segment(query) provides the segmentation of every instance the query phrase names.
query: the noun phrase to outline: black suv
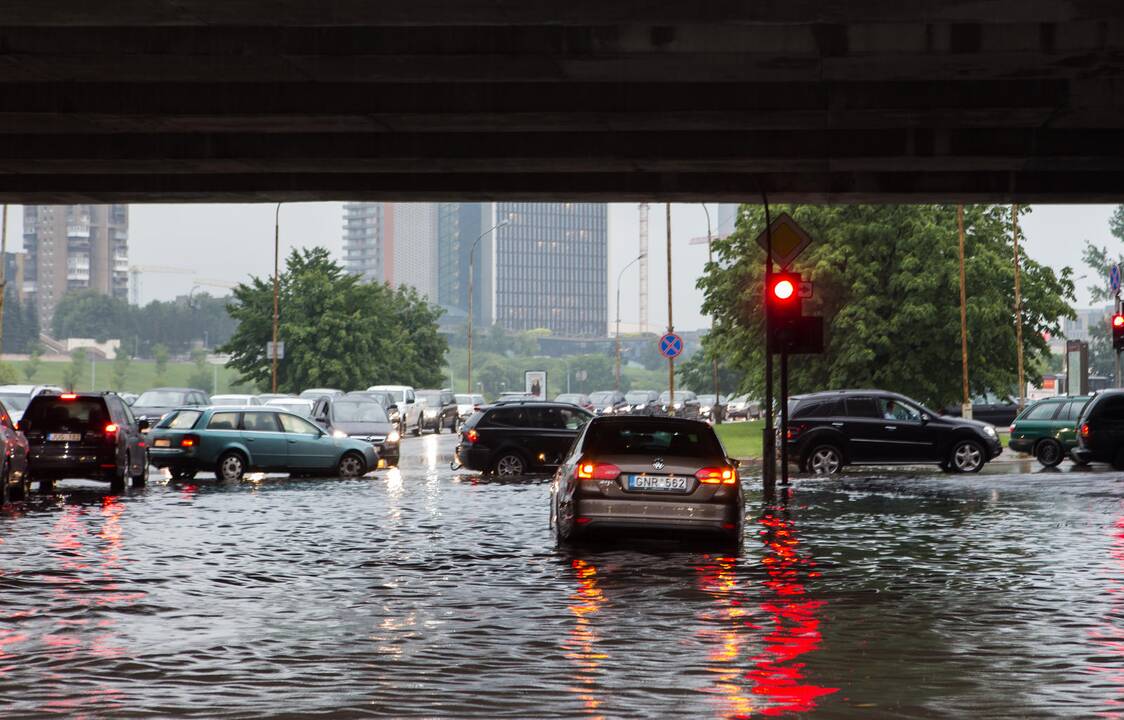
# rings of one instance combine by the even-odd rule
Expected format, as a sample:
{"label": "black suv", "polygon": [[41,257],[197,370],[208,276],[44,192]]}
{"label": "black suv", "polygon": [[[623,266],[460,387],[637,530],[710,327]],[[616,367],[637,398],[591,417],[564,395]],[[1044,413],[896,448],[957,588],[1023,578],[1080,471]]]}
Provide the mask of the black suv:
{"label": "black suv", "polygon": [[459,412],[455,396],[451,390],[429,390],[423,389],[415,391],[415,397],[424,401],[420,414],[419,425],[420,430],[430,429],[439,434],[443,428],[448,428],[453,434],[459,429]]}
{"label": "black suv", "polygon": [[29,443],[28,471],[32,480],[39,482],[41,491],[48,491],[56,479],[75,478],[109,481],[113,492],[124,491],[126,478],[131,478],[133,486],[142,486],[147,482],[149,470],[147,445],[141,431],[147,429],[147,421],[137,421],[128,405],[113,393],[63,393],[45,392],[33,397],[19,424]]}
{"label": "black suv", "polygon": [[469,418],[462,429],[460,441],[455,452],[455,462],[467,469],[505,476],[521,475],[530,472],[543,472],[559,465],[582,428],[595,415],[571,404],[536,401],[517,401],[500,404],[486,408]]}
{"label": "black suv", "polygon": [[1077,447],[1070,451],[1073,459],[1082,464],[1090,462],[1110,462],[1116,470],[1124,470],[1124,390],[1106,390],[1097,392],[1085,407],[1077,424]]}
{"label": "black suv", "polygon": [[976,472],[1002,452],[995,428],[984,422],[939,416],[915,401],[899,394],[877,390],[846,390],[825,392],[793,397],[789,401],[788,456],[798,462],[802,470],[820,474],[837,473],[847,464],[907,464],[936,463],[945,471]]}

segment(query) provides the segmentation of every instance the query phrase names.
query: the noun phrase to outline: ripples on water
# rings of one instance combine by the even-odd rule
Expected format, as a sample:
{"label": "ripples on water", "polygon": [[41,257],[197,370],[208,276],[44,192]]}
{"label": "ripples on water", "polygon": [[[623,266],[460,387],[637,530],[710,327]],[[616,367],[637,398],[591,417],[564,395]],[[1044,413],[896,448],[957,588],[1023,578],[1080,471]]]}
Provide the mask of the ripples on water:
{"label": "ripples on water", "polygon": [[416,454],[401,468],[354,481],[268,478],[235,486],[215,483],[161,484],[113,498],[95,486],[76,484],[0,514],[0,717],[403,717],[737,717],[811,715],[830,717],[1124,717],[1124,526],[1120,476],[1109,474],[899,478],[852,475],[832,481],[805,480],[772,504],[751,493],[746,551],[738,558],[712,554],[704,547],[607,540],[577,551],[558,551],[547,528],[547,481],[498,482],[445,470],[448,439],[411,440]]}

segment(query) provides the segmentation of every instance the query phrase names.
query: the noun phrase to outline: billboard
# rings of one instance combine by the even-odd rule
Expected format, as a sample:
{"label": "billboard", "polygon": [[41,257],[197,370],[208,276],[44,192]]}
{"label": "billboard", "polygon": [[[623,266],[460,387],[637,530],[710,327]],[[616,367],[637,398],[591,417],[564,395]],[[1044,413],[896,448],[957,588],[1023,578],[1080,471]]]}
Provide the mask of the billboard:
{"label": "billboard", "polygon": [[538,400],[545,400],[547,397],[547,371],[525,371],[525,392]]}

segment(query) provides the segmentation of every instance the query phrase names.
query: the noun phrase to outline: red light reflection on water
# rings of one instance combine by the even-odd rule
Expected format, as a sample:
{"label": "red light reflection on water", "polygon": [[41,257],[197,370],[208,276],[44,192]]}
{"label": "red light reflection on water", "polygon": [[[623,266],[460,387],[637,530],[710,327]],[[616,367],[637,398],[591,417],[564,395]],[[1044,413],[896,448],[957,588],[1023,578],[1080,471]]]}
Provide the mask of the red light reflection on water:
{"label": "red light reflection on water", "polygon": [[596,692],[600,666],[608,656],[597,648],[598,639],[591,617],[601,610],[605,601],[603,591],[599,588],[596,568],[590,563],[581,559],[574,559],[571,564],[577,578],[578,586],[569,608],[575,619],[569,638],[563,645],[567,658],[573,661],[578,669],[574,677],[580,684],[570,689],[582,700],[588,716],[595,718],[603,717],[599,711],[602,703]]}
{"label": "red light reflection on water", "polygon": [[801,658],[817,650],[822,642],[818,613],[827,602],[808,599],[804,579],[817,577],[816,564],[807,554],[800,551],[794,524],[786,506],[768,507],[758,521],[761,526],[760,535],[765,551],[761,559],[768,578],[763,584],[771,596],[759,604],[762,629],[766,631],[763,651],[752,659],[754,667],[746,676],[754,685],[752,692],[767,703],[760,713],[770,716],[807,712],[815,708],[820,697],[838,692],[839,688],[830,688],[808,683],[804,674],[806,665]]}
{"label": "red light reflection on water", "polygon": [[1112,599],[1109,617],[1099,628],[1091,633],[1092,641],[1103,646],[1108,655],[1117,659],[1114,663],[1105,663],[1092,668],[1093,672],[1105,675],[1107,680],[1117,687],[1117,697],[1105,702],[1106,708],[1096,715],[1116,719],[1124,718],[1124,656],[1124,625],[1124,582],[1120,579],[1124,574],[1124,516],[1115,521],[1113,532],[1113,542],[1109,554],[1121,572],[1109,580],[1108,593]]}
{"label": "red light reflection on water", "polygon": [[732,557],[716,557],[711,564],[696,566],[698,588],[712,597],[715,602],[715,608],[700,615],[705,624],[699,635],[713,642],[713,648],[707,658],[707,671],[714,676],[713,692],[719,699],[719,716],[728,720],[737,720],[750,717],[754,710],[754,705],[747,689],[742,664],[747,635],[746,629],[757,627],[747,620],[748,612],[743,601],[743,591],[738,585],[738,560]]}

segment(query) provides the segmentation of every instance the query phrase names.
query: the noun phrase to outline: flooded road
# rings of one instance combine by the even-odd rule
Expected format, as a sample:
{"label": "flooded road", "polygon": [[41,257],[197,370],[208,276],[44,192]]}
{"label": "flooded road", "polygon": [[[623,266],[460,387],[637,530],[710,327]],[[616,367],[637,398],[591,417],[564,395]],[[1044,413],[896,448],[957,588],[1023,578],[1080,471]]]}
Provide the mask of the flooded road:
{"label": "flooded road", "polygon": [[6,719],[47,717],[472,717],[476,718],[687,717],[1124,717],[1124,475],[1108,472],[991,472],[980,476],[848,474],[832,480],[798,479],[789,494],[766,506],[756,488],[749,493],[746,549],[738,559],[672,543],[610,544],[579,551],[558,551],[548,527],[548,480],[490,481],[447,469],[452,436],[407,440],[402,468],[351,481],[272,478],[232,485],[204,478],[190,484],[154,483],[116,498],[94,483],[61,483],[57,494],[6,509],[0,520],[0,713]]}

